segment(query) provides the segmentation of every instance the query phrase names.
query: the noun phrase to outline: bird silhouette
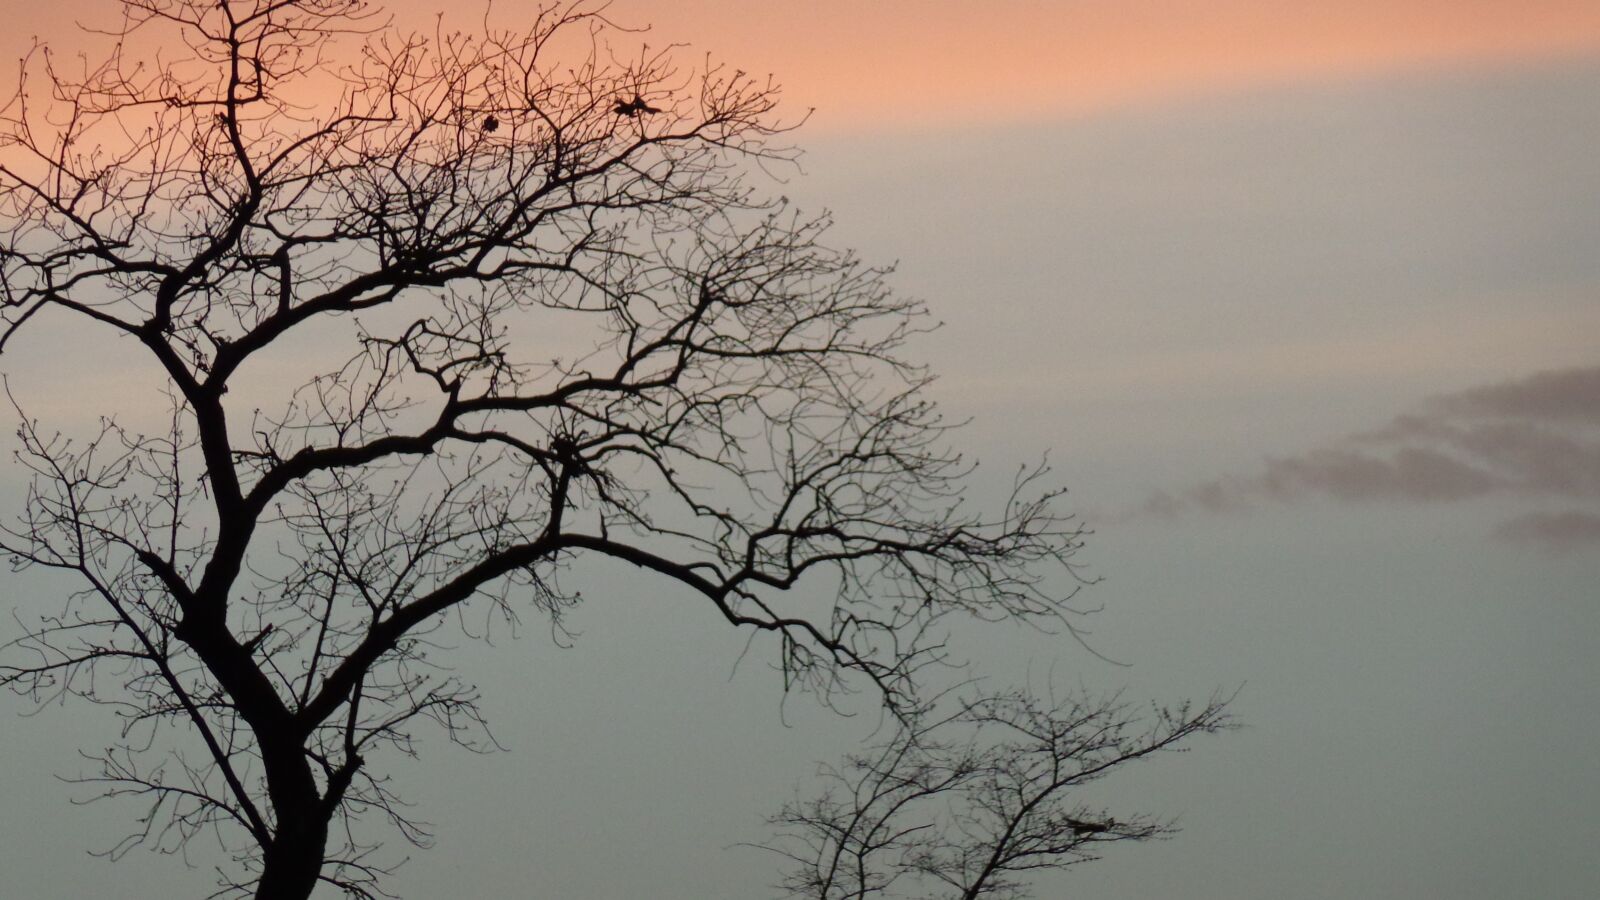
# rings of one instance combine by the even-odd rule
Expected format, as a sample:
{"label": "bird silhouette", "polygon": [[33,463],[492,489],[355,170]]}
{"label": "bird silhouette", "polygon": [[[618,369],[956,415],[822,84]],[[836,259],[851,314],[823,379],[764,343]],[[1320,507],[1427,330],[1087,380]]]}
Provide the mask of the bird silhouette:
{"label": "bird silhouette", "polygon": [[483,131],[487,133],[493,133],[499,128],[499,121],[496,116],[490,114],[483,120],[482,127]]}
{"label": "bird silhouette", "polygon": [[261,632],[241,645],[241,649],[247,654],[252,654],[261,644],[274,630],[274,626],[269,623]]}
{"label": "bird silhouette", "polygon": [[661,113],[659,108],[649,105],[636,93],[632,101],[617,101],[613,108],[613,112],[617,115],[634,118],[642,114]]}

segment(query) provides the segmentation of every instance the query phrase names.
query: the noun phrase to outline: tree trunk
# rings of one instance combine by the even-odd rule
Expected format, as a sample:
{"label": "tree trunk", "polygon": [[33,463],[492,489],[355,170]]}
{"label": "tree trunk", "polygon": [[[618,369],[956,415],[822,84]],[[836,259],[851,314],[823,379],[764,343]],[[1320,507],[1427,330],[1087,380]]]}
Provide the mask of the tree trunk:
{"label": "tree trunk", "polygon": [[263,870],[254,900],[308,900],[316,886],[327,848],[328,825],[334,809],[321,796],[301,743],[279,731],[263,731],[258,728],[257,733],[274,815],[272,840],[264,847]]}
{"label": "tree trunk", "polygon": [[316,885],[323,864],[327,838],[327,821],[318,811],[313,809],[291,821],[280,821],[277,833],[265,852],[263,872],[254,900],[308,900]]}

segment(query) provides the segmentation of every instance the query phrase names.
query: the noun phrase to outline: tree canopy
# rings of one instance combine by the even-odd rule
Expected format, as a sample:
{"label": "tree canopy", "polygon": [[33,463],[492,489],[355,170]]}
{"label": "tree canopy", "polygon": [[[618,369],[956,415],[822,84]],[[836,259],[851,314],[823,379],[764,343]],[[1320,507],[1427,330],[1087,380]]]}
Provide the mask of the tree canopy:
{"label": "tree canopy", "polygon": [[581,595],[562,575],[577,557],[611,558],[699,595],[710,622],[763,634],[789,684],[821,694],[868,686],[906,721],[919,709],[918,674],[943,659],[941,619],[952,614],[1059,624],[1070,611],[1081,531],[1030,469],[990,513],[963,502],[964,462],[903,343],[926,327],[924,307],[889,290],[885,273],[826,243],[827,217],[804,215],[762,186],[761,168],[793,161],[773,83],[709,63],[689,67],[611,24],[602,5],[545,6],[514,30],[405,32],[359,0],[125,0],[101,61],[65,63],[42,44],[21,63],[17,92],[0,111],[0,350],[55,316],[134,345],[168,387],[147,410],[106,410],[92,434],[59,433],[18,406],[20,453],[33,487],[3,546],[19,566],[57,570],[75,581],[69,598],[31,596],[18,610],[27,632],[0,650],[0,681],[35,699],[71,694],[115,706],[127,719],[123,742],[98,760],[107,793],[144,795],[154,807],[129,842],[173,846],[215,829],[237,862],[224,887],[258,897],[307,897],[320,880],[362,897],[382,889],[381,822],[423,841],[377,764],[426,721],[468,746],[485,742],[475,689],[429,652],[431,637],[471,616],[561,616]]}

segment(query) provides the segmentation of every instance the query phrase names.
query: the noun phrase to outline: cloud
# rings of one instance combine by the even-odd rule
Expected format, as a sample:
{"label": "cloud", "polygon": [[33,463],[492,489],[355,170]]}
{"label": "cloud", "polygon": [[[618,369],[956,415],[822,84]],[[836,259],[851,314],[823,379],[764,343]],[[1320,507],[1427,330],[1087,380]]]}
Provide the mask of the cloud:
{"label": "cloud", "polygon": [[1600,546],[1600,516],[1576,510],[1557,513],[1539,512],[1526,514],[1501,523],[1494,532],[1496,538],[1513,542],[1535,544],[1549,551],[1559,553],[1569,552],[1585,546]]}
{"label": "cloud", "polygon": [[[1246,511],[1263,503],[1291,503],[1316,496],[1351,503],[1443,504],[1492,495],[1572,501],[1600,501],[1600,366],[1543,372],[1517,380],[1480,386],[1431,399],[1383,425],[1290,457],[1268,458],[1259,473],[1211,480],[1177,492],[1155,491],[1136,513],[1170,517],[1184,512],[1213,513]],[[1573,509],[1562,513],[1534,512],[1503,522],[1492,534],[1503,540],[1563,549],[1600,543],[1600,515]]]}
{"label": "cloud", "polygon": [[1288,497],[1302,491],[1319,492],[1339,499],[1356,501],[1395,498],[1418,501],[1451,501],[1480,495],[1495,488],[1498,482],[1495,476],[1432,449],[1403,446],[1387,458],[1371,454],[1339,449],[1317,449],[1300,457],[1269,460],[1266,474],[1259,479],[1266,492],[1278,497]]}
{"label": "cloud", "polygon": [[1444,412],[1472,416],[1498,416],[1510,418],[1584,422],[1600,426],[1600,366],[1595,367],[1544,372],[1518,381],[1480,387],[1439,398],[1433,403]]}

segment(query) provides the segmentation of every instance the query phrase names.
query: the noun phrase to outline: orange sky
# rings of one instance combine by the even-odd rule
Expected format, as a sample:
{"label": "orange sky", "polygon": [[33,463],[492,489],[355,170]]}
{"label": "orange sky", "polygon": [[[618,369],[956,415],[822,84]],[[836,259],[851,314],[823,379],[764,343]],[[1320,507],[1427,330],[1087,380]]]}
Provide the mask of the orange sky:
{"label": "orange sky", "polygon": [[1143,99],[1307,78],[1351,76],[1415,67],[1508,62],[1600,51],[1600,3],[1589,0],[1208,0],[917,0],[730,3],[722,0],[616,0],[617,16],[656,22],[655,32],[665,39],[693,41],[745,66],[781,75],[793,103],[820,108],[814,127],[828,129],[871,121],[894,125],[944,124],[956,117],[972,120],[1017,120],[1076,113]]}
{"label": "orange sky", "polygon": [[[652,43],[686,42],[754,72],[777,74],[793,110],[820,109],[809,130],[919,126],[1053,118],[1148,99],[1305,79],[1357,76],[1399,69],[1506,63],[1577,54],[1600,54],[1600,2],[1583,0],[1010,0],[612,0],[610,15],[626,24],[653,24]],[[47,33],[63,48],[72,40],[68,22],[96,20],[115,0],[58,0],[52,3],[15,3],[11,34]],[[412,22],[442,7],[478,10],[476,0],[394,0],[389,5]],[[529,0],[496,0],[496,18],[509,24]]]}

